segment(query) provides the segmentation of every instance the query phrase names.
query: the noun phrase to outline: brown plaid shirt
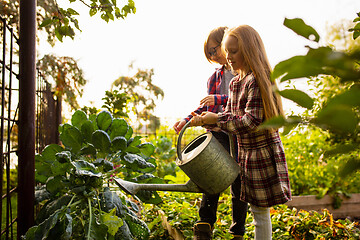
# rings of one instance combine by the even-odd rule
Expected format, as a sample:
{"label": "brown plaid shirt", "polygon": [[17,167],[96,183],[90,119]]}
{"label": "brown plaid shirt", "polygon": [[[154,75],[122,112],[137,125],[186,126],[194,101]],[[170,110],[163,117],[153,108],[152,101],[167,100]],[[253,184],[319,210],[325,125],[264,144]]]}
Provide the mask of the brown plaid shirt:
{"label": "brown plaid shirt", "polygon": [[286,161],[283,146],[278,131],[259,130],[255,129],[264,121],[264,111],[259,87],[255,79],[254,75],[251,73],[241,79],[238,75],[231,81],[229,97],[225,111],[219,114],[218,126],[222,129],[236,135],[238,144],[238,160],[240,167],[240,173],[242,186],[241,193],[241,200],[262,207],[269,207],[278,204],[283,204],[291,199],[291,194]]}

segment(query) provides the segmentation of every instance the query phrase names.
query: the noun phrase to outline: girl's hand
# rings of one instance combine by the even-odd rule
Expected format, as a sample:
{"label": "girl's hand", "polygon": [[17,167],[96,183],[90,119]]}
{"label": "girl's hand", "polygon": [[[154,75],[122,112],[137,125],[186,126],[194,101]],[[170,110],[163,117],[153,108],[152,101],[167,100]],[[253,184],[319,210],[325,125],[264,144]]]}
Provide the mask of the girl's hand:
{"label": "girl's hand", "polygon": [[174,125],[173,127],[176,133],[176,134],[180,134],[179,133],[182,129],[186,123],[186,121],[184,120],[180,120],[182,121],[177,121]]}
{"label": "girl's hand", "polygon": [[202,126],[203,124],[203,122],[201,116],[194,112],[192,112],[191,115],[193,116],[190,121],[191,121],[190,125],[188,126]]}
{"label": "girl's hand", "polygon": [[211,106],[215,105],[215,95],[209,95],[207,96],[201,100],[200,101],[200,105],[203,106]]}
{"label": "girl's hand", "polygon": [[197,114],[193,112],[191,113],[194,117],[191,120],[190,126],[198,126],[209,125],[213,125],[217,123],[218,116],[216,113],[208,112],[204,112],[200,115]]}

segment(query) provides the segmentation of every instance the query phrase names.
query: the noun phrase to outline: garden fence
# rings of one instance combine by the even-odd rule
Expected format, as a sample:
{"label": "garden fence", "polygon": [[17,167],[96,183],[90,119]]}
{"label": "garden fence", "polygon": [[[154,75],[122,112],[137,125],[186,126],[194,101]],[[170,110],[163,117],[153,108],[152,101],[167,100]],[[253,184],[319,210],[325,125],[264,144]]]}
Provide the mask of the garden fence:
{"label": "garden fence", "polygon": [[[1,17],[1,26],[0,30],[2,35],[0,67],[1,75],[0,95],[1,101],[1,139],[0,143],[1,157],[1,184],[2,202],[0,210],[1,217],[0,221],[1,229],[1,239],[17,239],[17,181],[18,143],[18,129],[19,99],[19,39],[14,33],[13,28],[6,24],[5,20]],[[36,99],[36,133],[35,148],[37,152],[41,151],[47,144],[58,142],[57,124],[60,120],[59,107],[61,110],[60,100],[54,100],[50,85],[38,71],[37,76]]]}
{"label": "garden fence", "polygon": [[[177,145],[178,137],[179,135],[175,133],[175,131],[172,126],[173,126],[178,119],[174,118],[161,118],[160,121],[161,125],[159,129],[155,130],[147,127],[146,125],[144,126],[140,129],[134,129],[134,135],[138,136],[142,136],[144,138],[148,141],[150,141],[162,136],[166,137],[172,141],[174,147],[178,146]],[[183,136],[181,140],[181,149],[182,149],[188,144],[194,139],[194,138],[207,131],[200,127],[189,127],[184,131]]]}

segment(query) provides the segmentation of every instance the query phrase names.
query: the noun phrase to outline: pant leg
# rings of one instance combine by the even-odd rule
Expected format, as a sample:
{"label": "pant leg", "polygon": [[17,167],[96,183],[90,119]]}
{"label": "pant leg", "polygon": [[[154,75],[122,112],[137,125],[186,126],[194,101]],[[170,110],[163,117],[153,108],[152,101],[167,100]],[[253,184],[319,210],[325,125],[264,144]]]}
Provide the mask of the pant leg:
{"label": "pant leg", "polygon": [[253,214],[254,218],[255,232],[255,240],[271,240],[272,238],[272,227],[270,215],[270,208],[268,208],[258,207],[251,204],[251,210]]}
{"label": "pant leg", "polygon": [[211,195],[203,194],[202,196],[202,200],[201,202],[199,211],[200,221],[197,222],[206,222],[213,226],[216,221],[217,210],[218,202],[220,194]]}
{"label": "pant leg", "polygon": [[232,221],[233,221],[229,229],[229,232],[234,235],[244,235],[245,233],[245,225],[248,208],[248,203],[240,200],[241,184],[240,179],[240,175],[239,175],[231,186],[230,191],[231,189],[232,201]]}

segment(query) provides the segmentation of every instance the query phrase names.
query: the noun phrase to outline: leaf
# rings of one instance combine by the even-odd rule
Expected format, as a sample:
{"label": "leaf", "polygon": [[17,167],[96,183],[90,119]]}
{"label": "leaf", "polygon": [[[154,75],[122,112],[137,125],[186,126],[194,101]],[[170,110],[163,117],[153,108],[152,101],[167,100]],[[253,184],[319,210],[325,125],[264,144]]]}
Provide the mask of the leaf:
{"label": "leaf", "polygon": [[94,164],[88,162],[83,160],[79,160],[77,161],[73,161],[72,164],[75,168],[76,170],[76,174],[81,175],[83,175],[93,177],[101,177],[102,175],[96,168]]}
{"label": "leaf", "polygon": [[52,173],[53,176],[65,176],[72,167],[73,166],[69,163],[61,163],[56,160],[50,166]]}
{"label": "leaf", "polygon": [[141,153],[148,157],[149,157],[154,153],[155,149],[154,145],[150,143],[144,143],[142,144],[141,144],[137,147],[139,148]]}
{"label": "leaf", "polygon": [[133,240],[134,238],[131,233],[128,225],[125,221],[122,226],[121,226],[116,234],[115,239],[128,240]]}
{"label": "leaf", "polygon": [[261,124],[258,128],[260,129],[271,128],[279,128],[285,125],[286,122],[284,117],[280,116],[278,116],[267,120]]}
{"label": "leaf", "polygon": [[39,28],[45,27],[53,22],[54,21],[50,18],[45,18],[41,24],[40,23]]}
{"label": "leaf", "polygon": [[73,9],[72,8],[68,8],[67,11],[69,14],[74,15],[79,15],[79,13]]}
{"label": "leaf", "polygon": [[345,154],[355,150],[359,148],[358,144],[341,144],[334,147],[330,150],[326,151],[324,154],[325,157],[327,157],[339,154]]}
{"label": "leaf", "polygon": [[95,15],[97,12],[97,8],[90,8],[89,13],[89,14],[91,17]]}
{"label": "leaf", "polygon": [[60,192],[64,189],[63,177],[59,176],[54,176],[56,177],[51,177],[47,180],[46,185],[46,189],[50,194],[54,195]]}
{"label": "leaf", "polygon": [[[63,150],[63,148],[59,146],[54,144],[45,148],[43,152],[44,154],[47,158],[46,158],[42,155],[36,155],[35,158],[35,167],[36,179],[42,183],[46,181],[48,177],[53,176],[61,175],[65,175],[69,168],[70,168],[70,164],[65,161],[61,164],[58,160],[57,154],[64,152],[68,152]],[[57,152],[58,150],[62,150],[61,152]]]}
{"label": "leaf", "polygon": [[43,186],[39,188],[41,189],[36,189],[35,192],[35,203],[36,205],[40,203],[45,200],[49,199],[51,196],[51,195],[46,189],[46,185],[43,185]]}
{"label": "leaf", "polygon": [[81,132],[75,127],[68,124],[64,124],[62,133],[60,135],[60,139],[65,146],[69,149],[71,149],[74,153],[78,153],[80,150],[82,145],[83,139]]}
{"label": "leaf", "polygon": [[287,80],[306,77],[312,76],[316,76],[322,72],[320,68],[319,63],[313,60],[309,60],[307,56],[295,56],[293,57],[278,63],[275,67],[272,73],[272,79],[276,79],[280,77],[280,81],[282,82]]}
{"label": "leaf", "polygon": [[72,233],[72,220],[73,220],[70,214],[66,213],[65,216],[64,222],[63,220],[62,222],[64,226],[64,230],[63,233],[60,238],[62,240],[71,239]]}
{"label": "leaf", "polygon": [[127,141],[125,137],[119,136],[121,137],[116,137],[112,140],[111,145],[112,150],[116,152],[120,150],[123,151],[127,148]]}
{"label": "leaf", "polygon": [[133,133],[133,130],[131,126],[129,126],[129,128],[125,136],[125,137],[128,141],[131,137]]}
{"label": "leaf", "polygon": [[44,161],[50,163],[56,160],[56,154],[63,151],[65,149],[59,145],[55,144],[50,144],[45,147],[42,152],[41,155],[43,157]]}
{"label": "leaf", "polygon": [[92,135],[95,130],[94,127],[93,123],[89,120],[88,120],[84,122],[81,127],[81,132],[84,138],[87,142],[91,142],[92,140]]}
{"label": "leaf", "polygon": [[287,134],[300,123],[302,122],[302,121],[301,117],[297,116],[289,116],[289,117],[285,119],[285,118],[281,116],[277,116],[277,117],[272,118],[262,123],[259,127],[259,129],[265,129],[270,128],[277,129],[281,127],[284,127],[283,134],[285,135]]}
{"label": "leaf", "polygon": [[105,131],[101,130],[96,130],[92,135],[92,142],[95,148],[98,149],[99,149],[100,152],[104,153],[108,153],[111,145],[110,137],[109,136]]}
{"label": "leaf", "polygon": [[60,28],[61,29],[59,26],[55,28],[55,35],[58,39],[61,43],[62,41],[63,36],[60,32]]}
{"label": "leaf", "polygon": [[136,154],[140,153],[140,149],[138,147],[130,146],[126,148],[125,151],[126,152]]}
{"label": "leaf", "polygon": [[292,30],[297,34],[306,38],[313,41],[319,42],[320,37],[316,30],[310,26],[306,24],[305,23],[302,19],[298,18],[292,19],[285,18],[284,23],[284,25]]}
{"label": "leaf", "polygon": [[124,156],[124,158],[125,162],[129,164],[133,170],[136,170],[138,168],[154,168],[156,167],[152,164],[145,161],[141,156],[134,154],[129,153]]}
{"label": "leaf", "polygon": [[136,217],[129,214],[127,214],[125,218],[125,220],[128,225],[131,232],[133,236],[136,236],[141,239],[148,239],[150,234],[150,231],[146,224],[143,221]]}
{"label": "leaf", "polygon": [[136,147],[141,144],[141,138],[143,137],[139,136],[135,136],[135,137],[128,140],[128,146],[131,146]]}
{"label": "leaf", "polygon": [[60,211],[57,211],[50,216],[45,221],[40,224],[36,226],[31,227],[27,233],[25,235],[24,239],[47,239],[48,236],[50,232],[56,225],[59,219]]}
{"label": "leaf", "polygon": [[80,154],[83,155],[90,155],[94,157],[96,157],[96,153],[97,153],[95,148],[93,144],[89,143],[86,145],[82,148],[81,147]]}
{"label": "leaf", "polygon": [[56,157],[57,161],[61,163],[69,163],[71,160],[71,152],[67,151],[63,151],[58,153],[57,152]]}
{"label": "leaf", "polygon": [[68,195],[63,195],[56,199],[55,200],[46,202],[46,203],[41,209],[37,215],[36,217],[36,221],[38,224],[44,221],[51,215],[62,208],[66,206],[71,201],[72,197]]}
{"label": "leaf", "polygon": [[88,121],[87,116],[85,112],[80,110],[77,110],[72,116],[71,121],[72,125],[78,128],[79,129],[81,129],[82,124],[87,121]]}
{"label": "leaf", "polygon": [[38,154],[36,154],[35,157],[35,177],[36,181],[41,183],[45,183],[50,176],[52,176],[51,166],[50,163],[48,163],[44,161],[42,156]]}
{"label": "leaf", "polygon": [[360,159],[356,158],[350,158],[342,168],[340,171],[340,176],[342,177],[346,177],[354,173],[360,169]]}
{"label": "leaf", "polygon": [[158,204],[162,202],[162,199],[156,191],[149,191],[139,190],[136,195],[141,201],[146,203],[149,204]]}
{"label": "leaf", "polygon": [[353,39],[356,40],[360,35],[360,31],[355,31],[353,34]]}
{"label": "leaf", "polygon": [[309,48],[307,55],[303,56],[296,56],[281,62],[276,65],[272,73],[272,79],[280,78],[281,82],[292,79],[303,78],[315,76],[322,74],[329,75],[338,76],[343,81],[353,81],[360,78],[360,73],[356,69],[356,57],[350,56],[343,52],[334,51],[329,47],[320,47],[316,49]]}
{"label": "leaf", "polygon": [[96,119],[97,125],[98,126],[100,130],[106,131],[110,126],[112,124],[113,118],[110,112],[106,111],[102,111],[97,115]]}
{"label": "leaf", "polygon": [[98,158],[100,159],[96,159],[96,161],[94,163],[95,166],[99,168],[100,167],[102,167],[104,171],[105,172],[110,171],[114,169],[114,167],[113,163],[110,162],[102,158]]}
{"label": "leaf", "polygon": [[110,138],[113,139],[120,136],[125,136],[128,131],[129,127],[128,123],[123,119],[114,119],[112,125],[110,127]]}
{"label": "leaf", "polygon": [[314,100],[305,93],[302,91],[294,89],[286,89],[278,92],[283,97],[291,100],[303,107],[304,107],[308,109],[312,109],[314,101]]}
{"label": "leaf", "polygon": [[126,211],[126,209],[123,204],[121,200],[118,195],[114,192],[110,191],[108,187],[106,187],[101,195],[102,202],[101,200],[102,207],[101,205],[102,209],[103,209],[108,212],[115,208],[116,208],[116,215],[120,217],[125,215]]}
{"label": "leaf", "polygon": [[360,107],[360,84],[354,84],[351,88],[340,94],[335,96],[336,97],[331,98],[327,104],[328,106],[333,105],[340,105],[338,104],[347,105],[353,107]]}
{"label": "leaf", "polygon": [[108,227],[108,232],[113,236],[115,236],[116,233],[123,224],[123,220],[117,216],[116,215],[116,210],[114,207],[109,213],[105,212],[102,212],[101,215],[101,222],[104,224]]}
{"label": "leaf", "polygon": [[325,129],[331,130],[335,132],[346,133],[353,133],[358,123],[358,119],[350,106],[344,105],[330,105],[332,106],[325,107],[319,111],[317,115],[311,122],[312,122],[322,128]]}
{"label": "leaf", "polygon": [[[92,220],[90,224],[90,235],[86,235],[89,236],[85,239],[90,240],[105,240],[107,239],[107,235],[108,229],[106,225],[101,223],[99,224],[96,220],[96,218],[93,214],[92,219]],[[89,222],[87,222],[86,226],[85,224],[85,229],[88,229],[89,227]]]}

